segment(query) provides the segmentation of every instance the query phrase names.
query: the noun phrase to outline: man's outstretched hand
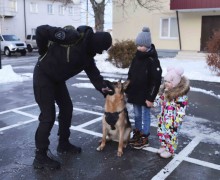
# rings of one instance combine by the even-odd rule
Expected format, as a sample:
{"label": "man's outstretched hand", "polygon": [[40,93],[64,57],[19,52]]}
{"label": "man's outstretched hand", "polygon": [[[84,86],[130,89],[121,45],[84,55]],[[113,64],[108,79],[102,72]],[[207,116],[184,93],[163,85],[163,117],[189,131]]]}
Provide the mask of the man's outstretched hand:
{"label": "man's outstretched hand", "polygon": [[101,91],[105,98],[107,95],[113,95],[115,93],[114,86],[110,81],[106,80],[103,81],[103,86],[101,90]]}

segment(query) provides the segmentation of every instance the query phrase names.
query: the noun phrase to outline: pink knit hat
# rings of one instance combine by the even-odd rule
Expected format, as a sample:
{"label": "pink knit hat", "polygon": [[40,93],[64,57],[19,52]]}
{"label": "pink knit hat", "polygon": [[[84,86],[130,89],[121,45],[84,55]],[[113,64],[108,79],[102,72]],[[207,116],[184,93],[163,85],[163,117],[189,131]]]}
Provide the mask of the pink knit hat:
{"label": "pink knit hat", "polygon": [[183,68],[179,68],[169,67],[167,69],[167,74],[164,76],[164,80],[167,81],[171,82],[173,85],[173,87],[175,87],[180,83],[181,79],[181,77],[184,72]]}

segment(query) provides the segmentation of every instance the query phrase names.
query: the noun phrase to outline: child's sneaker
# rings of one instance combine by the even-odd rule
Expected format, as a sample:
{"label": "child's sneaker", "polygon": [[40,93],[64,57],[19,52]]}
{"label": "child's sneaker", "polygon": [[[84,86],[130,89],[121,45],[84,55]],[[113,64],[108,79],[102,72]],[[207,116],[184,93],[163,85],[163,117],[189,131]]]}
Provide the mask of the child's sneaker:
{"label": "child's sneaker", "polygon": [[141,135],[140,131],[138,129],[134,129],[133,132],[133,137],[129,140],[129,144],[132,145],[138,141],[140,139]]}
{"label": "child's sneaker", "polygon": [[165,147],[160,147],[157,152],[159,154],[163,153],[166,149]]}
{"label": "child's sneaker", "polygon": [[170,152],[166,151],[162,152],[160,155],[160,157],[165,158],[166,158],[166,159],[171,157],[172,155]]}
{"label": "child's sneaker", "polygon": [[150,145],[149,144],[148,136],[144,135],[142,135],[139,140],[135,142],[132,146],[134,149],[141,149]]}

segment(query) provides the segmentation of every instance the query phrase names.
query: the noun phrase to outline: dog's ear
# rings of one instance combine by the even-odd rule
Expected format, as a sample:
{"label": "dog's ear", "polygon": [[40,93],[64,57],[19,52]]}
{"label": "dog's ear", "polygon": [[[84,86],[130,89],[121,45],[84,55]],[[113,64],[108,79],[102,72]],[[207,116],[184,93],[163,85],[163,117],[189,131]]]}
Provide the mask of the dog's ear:
{"label": "dog's ear", "polygon": [[130,80],[125,80],[127,81],[123,82],[123,90],[126,90],[130,82]]}

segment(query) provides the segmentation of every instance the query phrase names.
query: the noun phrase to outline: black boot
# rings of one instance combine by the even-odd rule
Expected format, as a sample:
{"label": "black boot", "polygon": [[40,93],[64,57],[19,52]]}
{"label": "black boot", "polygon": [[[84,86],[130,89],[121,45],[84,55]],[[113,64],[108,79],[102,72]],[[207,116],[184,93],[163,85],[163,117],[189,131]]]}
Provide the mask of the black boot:
{"label": "black boot", "polygon": [[69,142],[69,141],[65,142],[59,142],[57,149],[58,154],[68,154],[66,153],[74,154],[81,153],[81,148],[74,145],[70,143]]}
{"label": "black boot", "polygon": [[140,133],[141,136],[139,140],[133,144],[132,143],[132,148],[137,149],[141,149],[145,147],[149,146],[149,141],[148,136],[151,134],[146,134]]}
{"label": "black boot", "polygon": [[35,158],[33,164],[34,168],[39,169],[47,168],[54,169],[59,169],[61,166],[60,162],[57,161],[52,158],[53,155],[52,154],[49,150],[39,149],[37,149],[36,152]]}
{"label": "black boot", "polygon": [[139,140],[141,137],[141,132],[137,129],[133,129],[133,135],[131,139],[129,140],[129,144],[131,145],[135,144],[138,140],[139,142]]}

